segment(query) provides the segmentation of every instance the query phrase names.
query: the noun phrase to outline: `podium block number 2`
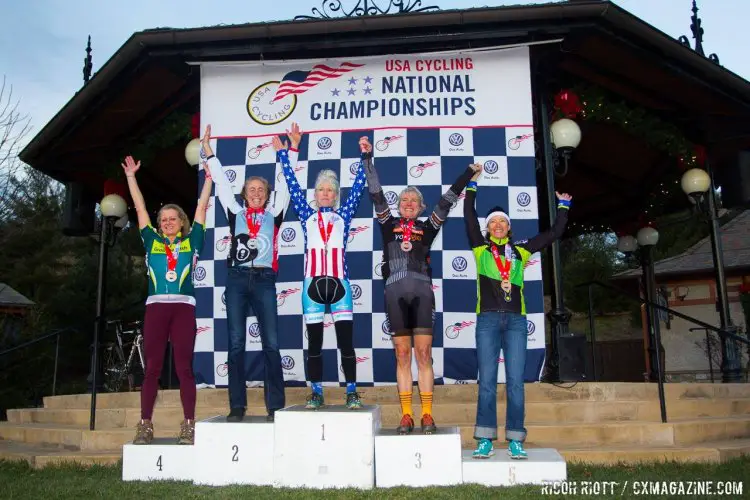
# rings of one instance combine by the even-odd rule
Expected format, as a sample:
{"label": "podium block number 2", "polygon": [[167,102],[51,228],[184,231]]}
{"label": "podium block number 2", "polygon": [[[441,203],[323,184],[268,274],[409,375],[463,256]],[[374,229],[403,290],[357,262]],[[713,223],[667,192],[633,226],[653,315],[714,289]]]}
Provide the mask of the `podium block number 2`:
{"label": "podium block number 2", "polygon": [[237,445],[233,445],[232,448],[233,453],[234,451],[232,458],[232,462],[237,462],[239,461],[238,454],[239,449]]}
{"label": "podium block number 2", "polygon": [[162,455],[159,455],[158,460],[157,458],[156,466],[158,467],[158,471],[161,472],[162,470]]}

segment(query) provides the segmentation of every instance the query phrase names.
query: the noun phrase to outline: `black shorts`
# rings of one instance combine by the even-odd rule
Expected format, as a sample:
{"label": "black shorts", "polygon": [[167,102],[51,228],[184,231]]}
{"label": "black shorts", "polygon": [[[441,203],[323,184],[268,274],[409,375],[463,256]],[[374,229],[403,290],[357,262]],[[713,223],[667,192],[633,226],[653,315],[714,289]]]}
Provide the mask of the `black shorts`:
{"label": "black shorts", "polygon": [[414,329],[422,329],[431,331],[433,327],[435,303],[434,293],[430,281],[405,278],[385,286],[385,308],[391,331],[395,335],[403,334]]}

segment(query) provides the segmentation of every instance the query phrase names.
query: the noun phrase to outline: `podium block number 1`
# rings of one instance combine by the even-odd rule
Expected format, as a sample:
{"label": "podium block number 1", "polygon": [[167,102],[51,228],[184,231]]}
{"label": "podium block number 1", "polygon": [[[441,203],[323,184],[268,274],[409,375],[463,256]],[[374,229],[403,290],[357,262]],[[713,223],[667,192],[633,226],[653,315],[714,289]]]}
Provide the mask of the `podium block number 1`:
{"label": "podium block number 1", "polygon": [[239,461],[238,454],[239,449],[237,445],[233,445],[232,447],[233,453],[234,451],[232,458],[232,462],[237,462]]}
{"label": "podium block number 1", "polygon": [[321,437],[321,441],[325,441],[325,424],[321,424],[321,432],[322,430]]}

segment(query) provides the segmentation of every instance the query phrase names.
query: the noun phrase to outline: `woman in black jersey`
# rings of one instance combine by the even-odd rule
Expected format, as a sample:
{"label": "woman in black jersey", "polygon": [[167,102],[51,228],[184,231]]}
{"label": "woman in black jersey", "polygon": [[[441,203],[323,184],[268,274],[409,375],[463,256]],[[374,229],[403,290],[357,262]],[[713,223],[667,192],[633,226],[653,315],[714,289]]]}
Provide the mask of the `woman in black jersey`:
{"label": "woman in black jersey", "polygon": [[424,221],[416,219],[426,207],[421,193],[416,187],[410,186],[404,189],[399,197],[399,217],[393,217],[372,162],[372,147],[364,136],[363,159],[368,186],[383,237],[383,277],[385,281],[385,309],[393,336],[393,340],[397,362],[397,381],[402,413],[402,418],[397,430],[401,434],[410,433],[414,427],[411,404],[413,384],[411,370],[412,337],[418,369],[418,383],[422,408],[421,431],[426,434],[434,433],[436,428],[432,413],[432,402],[434,379],[432,363],[432,334],[434,314],[434,294],[432,288],[429,255],[430,248],[450,210],[457,200],[459,195],[480,166],[471,165],[443,195],[429,217]]}

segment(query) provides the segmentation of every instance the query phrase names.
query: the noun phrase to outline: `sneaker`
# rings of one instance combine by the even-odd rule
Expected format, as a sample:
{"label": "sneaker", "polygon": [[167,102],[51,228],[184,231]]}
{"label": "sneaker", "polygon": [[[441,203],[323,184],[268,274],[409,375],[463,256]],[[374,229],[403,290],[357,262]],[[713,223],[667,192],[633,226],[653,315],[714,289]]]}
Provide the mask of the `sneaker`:
{"label": "sneaker", "polygon": [[245,408],[231,408],[229,415],[227,417],[227,422],[240,422],[243,420],[246,411]]}
{"label": "sneaker", "polygon": [[476,459],[484,459],[492,457],[494,455],[494,451],[491,439],[484,438],[480,440],[476,449],[472,454],[472,457]]}
{"label": "sneaker", "polygon": [[306,403],[305,409],[311,409],[316,410],[324,405],[324,398],[322,394],[318,394],[313,392],[309,397]]}
{"label": "sneaker", "polygon": [[529,457],[524,449],[523,443],[519,441],[512,440],[509,445],[508,450],[508,455],[513,459],[526,459]]}
{"label": "sneaker", "polygon": [[411,415],[407,414],[404,414],[397,429],[397,433],[403,435],[411,433],[414,427],[414,421]]}
{"label": "sneaker", "polygon": [[145,420],[141,419],[137,425],[136,435],[133,441],[133,444],[138,445],[150,444],[153,439],[153,425],[151,420]]}
{"label": "sneaker", "polygon": [[436,430],[436,426],[433,417],[429,414],[424,414],[421,419],[421,430],[423,434],[433,434]]}
{"label": "sneaker", "polygon": [[266,421],[272,423],[275,421],[275,411],[273,411],[269,413],[268,414],[266,417]]}
{"label": "sneaker", "polygon": [[180,432],[178,437],[177,444],[182,445],[194,445],[195,425],[195,419],[186,419],[181,422]]}
{"label": "sneaker", "polygon": [[356,410],[362,408],[362,403],[359,394],[356,392],[347,393],[346,400],[346,407],[351,410]]}

